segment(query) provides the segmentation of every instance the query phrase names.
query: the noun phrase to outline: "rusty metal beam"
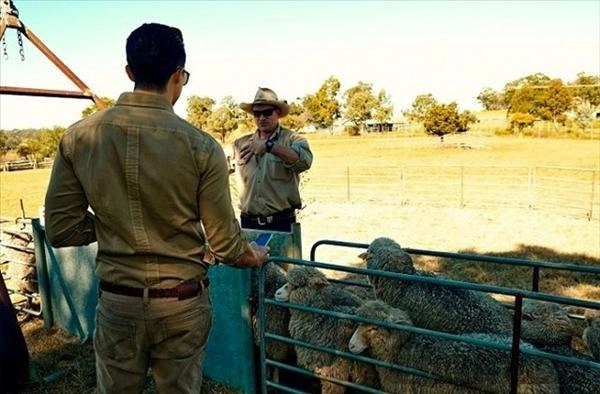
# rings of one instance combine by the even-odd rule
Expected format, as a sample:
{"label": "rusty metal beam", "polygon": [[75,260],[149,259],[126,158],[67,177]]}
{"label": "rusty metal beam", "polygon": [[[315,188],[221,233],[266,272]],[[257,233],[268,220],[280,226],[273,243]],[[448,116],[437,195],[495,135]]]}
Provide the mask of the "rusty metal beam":
{"label": "rusty metal beam", "polygon": [[0,25],[0,39],[4,36],[6,28],[13,28],[18,30],[56,66],[82,91],[80,92],[74,92],[55,90],[34,89],[7,87],[0,87],[0,93],[7,89],[6,94],[27,95],[26,92],[29,91],[35,96],[63,97],[76,98],[87,98],[93,100],[99,109],[103,109],[108,106],[102,99],[95,95],[83,81],[46,46],[18,17],[18,11],[11,0],[2,0],[2,19]]}
{"label": "rusty metal beam", "polygon": [[50,89],[25,88],[21,87],[4,86],[0,86],[0,94],[14,95],[23,96],[38,96],[45,97],[68,98],[86,99],[93,100],[93,97],[88,93],[83,93],[79,91],[54,90]]}

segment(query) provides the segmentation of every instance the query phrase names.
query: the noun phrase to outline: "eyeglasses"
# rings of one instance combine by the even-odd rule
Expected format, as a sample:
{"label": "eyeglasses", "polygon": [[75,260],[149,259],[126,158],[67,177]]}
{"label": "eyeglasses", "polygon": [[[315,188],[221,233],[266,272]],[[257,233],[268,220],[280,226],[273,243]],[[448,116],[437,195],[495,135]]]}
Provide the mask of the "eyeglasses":
{"label": "eyeglasses", "polygon": [[253,111],[253,114],[255,118],[259,118],[262,115],[266,118],[271,116],[275,110],[275,108],[271,108],[269,109],[258,111],[257,110]]}
{"label": "eyeglasses", "polygon": [[183,85],[187,85],[188,82],[190,77],[190,72],[186,71],[188,70],[183,69],[184,80],[183,81]]}

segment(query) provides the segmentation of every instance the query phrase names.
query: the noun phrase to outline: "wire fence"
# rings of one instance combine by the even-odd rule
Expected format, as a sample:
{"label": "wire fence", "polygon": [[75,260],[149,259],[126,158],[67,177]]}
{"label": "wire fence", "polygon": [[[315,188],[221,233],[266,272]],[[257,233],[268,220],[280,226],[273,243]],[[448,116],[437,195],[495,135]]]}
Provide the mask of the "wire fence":
{"label": "wire fence", "polygon": [[436,206],[477,207],[507,207],[558,211],[566,214],[585,217],[589,220],[600,220],[600,169],[576,168],[544,166],[487,166],[431,165],[408,165],[399,167],[394,166],[386,167],[348,166],[311,169],[302,182],[302,196],[307,200],[357,202],[375,202],[393,204],[426,204]]}

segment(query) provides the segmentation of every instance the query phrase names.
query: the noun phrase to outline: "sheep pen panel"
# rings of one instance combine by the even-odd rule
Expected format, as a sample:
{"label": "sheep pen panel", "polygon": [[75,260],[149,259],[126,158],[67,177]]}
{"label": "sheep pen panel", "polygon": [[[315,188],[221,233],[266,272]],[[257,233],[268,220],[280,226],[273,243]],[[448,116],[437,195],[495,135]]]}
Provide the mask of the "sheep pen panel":
{"label": "sheep pen panel", "polygon": [[[485,347],[496,347],[512,353],[512,360],[510,383],[511,392],[516,392],[518,385],[516,360],[522,357],[527,357],[550,361],[563,370],[570,368],[575,369],[584,367],[594,379],[584,378],[580,384],[597,388],[596,377],[600,376],[600,363],[574,350],[570,352],[554,347],[534,348],[520,344],[523,302],[537,300],[559,304],[580,311],[587,309],[600,311],[600,303],[594,298],[590,301],[586,299],[567,297],[537,291],[543,284],[544,276],[540,276],[540,271],[560,271],[593,278],[600,278],[600,267],[505,258],[493,256],[458,254],[442,252],[411,249],[404,249],[414,256],[434,256],[450,259],[461,259],[499,266],[506,265],[520,266],[525,271],[530,270],[530,282],[521,289],[435,278],[417,278],[416,281],[424,281],[439,286],[469,289],[473,291],[503,296],[513,305],[513,332],[515,336],[510,344],[500,345],[494,342],[484,341],[439,331],[416,328],[411,331],[430,336],[446,338]],[[275,388],[288,388],[267,378],[265,366],[276,367],[293,371],[300,375],[315,376],[313,372],[294,365],[286,364],[266,358],[262,345],[267,339],[274,339],[330,354],[394,369],[398,368],[407,372],[405,367],[383,363],[379,361],[330,348],[323,348],[310,343],[283,337],[261,330],[261,363],[263,370],[261,385],[263,392]],[[415,278],[408,275],[388,273],[349,266],[343,266],[317,262],[315,256],[317,247],[324,244],[355,248],[366,249],[370,245],[350,242],[325,240],[315,243],[311,250],[311,261],[284,259],[273,259],[292,266],[311,266],[332,273],[331,277],[340,278],[340,273],[363,275],[388,276],[395,280],[415,281]],[[353,321],[358,323],[366,321],[353,315],[346,315],[299,305],[287,305],[291,309],[295,309]],[[262,319],[269,319],[265,314],[265,305],[274,305],[286,307],[285,303],[264,297],[264,292],[259,292],[259,311]],[[340,386],[357,387],[353,382],[337,382]],[[383,392],[372,388],[356,387],[367,392]],[[581,321],[581,314],[570,314],[570,319]],[[427,372],[416,370],[408,373],[422,374]]]}

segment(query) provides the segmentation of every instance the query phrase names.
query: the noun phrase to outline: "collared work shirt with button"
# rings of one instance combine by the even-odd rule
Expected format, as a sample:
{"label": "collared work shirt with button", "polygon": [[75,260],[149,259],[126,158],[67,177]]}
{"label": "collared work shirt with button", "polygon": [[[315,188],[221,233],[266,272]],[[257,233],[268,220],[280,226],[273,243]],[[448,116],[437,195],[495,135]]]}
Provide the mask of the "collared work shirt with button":
{"label": "collared work shirt with button", "polygon": [[215,257],[224,262],[235,262],[247,247],[232,207],[229,185],[227,162],[222,148],[213,137],[197,129],[176,115],[167,99],[161,95],[142,92],[122,93],[115,106],[82,120],[68,128],[61,140],[54,163],[45,203],[45,224],[48,237],[54,246],[83,245],[98,240],[98,248],[96,272],[100,279],[117,284],[138,287],[170,287],[183,280],[204,276],[207,266],[204,260],[206,238]]}
{"label": "collared work shirt with button", "polygon": [[266,153],[253,157],[245,164],[239,165],[240,149],[253,134],[258,139],[258,132],[241,137],[235,141],[233,145],[235,169],[237,176],[237,184],[240,197],[240,210],[245,214],[267,216],[291,208],[301,208],[301,201],[299,189],[300,174],[311,167],[313,158],[308,142],[304,137],[286,128],[278,127],[271,138],[276,144],[283,145],[293,149],[298,154],[299,158],[295,163],[287,164],[274,154]]}

